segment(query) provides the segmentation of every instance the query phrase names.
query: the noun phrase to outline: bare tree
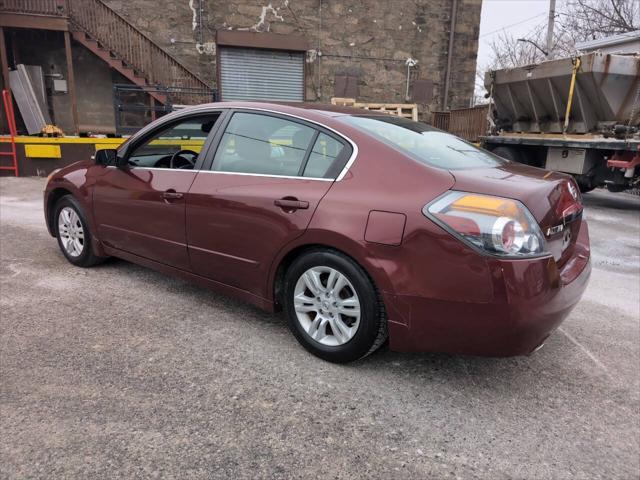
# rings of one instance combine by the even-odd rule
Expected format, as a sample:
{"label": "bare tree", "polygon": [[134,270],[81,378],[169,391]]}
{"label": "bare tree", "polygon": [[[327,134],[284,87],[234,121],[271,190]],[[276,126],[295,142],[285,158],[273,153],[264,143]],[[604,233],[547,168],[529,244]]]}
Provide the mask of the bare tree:
{"label": "bare tree", "polygon": [[[556,28],[553,39],[553,47],[549,53],[549,58],[568,56],[576,53],[575,45],[580,42],[640,30],[640,2],[633,0],[567,0],[563,8],[556,13]],[[486,69],[508,68],[540,62],[546,58],[543,52],[532,44],[544,45],[546,32],[544,25],[540,25],[524,37],[534,43],[518,41],[514,36],[504,33],[491,43],[492,60]]]}
{"label": "bare tree", "polygon": [[473,104],[486,104],[484,84],[485,71],[521,66],[538,63],[548,58],[558,58],[571,56],[577,53],[575,45],[581,42],[623,33],[632,32],[640,30],[640,0],[566,0],[556,12],[553,44],[548,57],[535,45],[546,45],[546,21],[536,26],[526,34],[521,36],[533,43],[523,42],[507,32],[503,32],[490,43],[491,59],[486,65],[478,65],[476,76],[476,85]]}
{"label": "bare tree", "polygon": [[[489,44],[492,53],[492,57],[489,63],[484,65],[478,65],[476,73],[474,96],[471,102],[475,105],[486,103],[484,81],[485,74],[487,71],[531,64],[540,62],[545,58],[544,54],[537,48],[533,44],[525,42],[519,42],[516,37],[506,32],[503,32]],[[537,43],[543,42],[546,30],[543,25],[536,27],[525,36],[533,40]]]}
{"label": "bare tree", "polygon": [[538,62],[544,59],[544,53],[538,48],[533,43],[539,44],[544,41],[545,30],[542,25],[537,27],[525,36],[534,43],[524,42],[520,42],[517,38],[510,34],[505,32],[501,33],[498,37],[491,41],[490,46],[492,53],[492,59],[488,67],[491,69],[510,68],[510,67],[526,65]]}
{"label": "bare tree", "polygon": [[640,4],[634,0],[569,0],[567,6],[566,13],[561,13],[559,23],[581,41],[634,31],[640,29]]}

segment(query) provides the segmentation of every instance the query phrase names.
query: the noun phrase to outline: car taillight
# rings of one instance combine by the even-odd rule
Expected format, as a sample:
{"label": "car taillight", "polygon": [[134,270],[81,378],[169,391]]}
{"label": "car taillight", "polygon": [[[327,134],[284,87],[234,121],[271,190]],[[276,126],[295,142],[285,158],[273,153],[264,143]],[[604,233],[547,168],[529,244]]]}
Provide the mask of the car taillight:
{"label": "car taillight", "polygon": [[536,220],[522,203],[517,200],[487,195],[454,191],[450,191],[423,208],[423,214],[469,245],[490,254],[505,257],[516,257],[536,256],[545,253],[545,239]]}

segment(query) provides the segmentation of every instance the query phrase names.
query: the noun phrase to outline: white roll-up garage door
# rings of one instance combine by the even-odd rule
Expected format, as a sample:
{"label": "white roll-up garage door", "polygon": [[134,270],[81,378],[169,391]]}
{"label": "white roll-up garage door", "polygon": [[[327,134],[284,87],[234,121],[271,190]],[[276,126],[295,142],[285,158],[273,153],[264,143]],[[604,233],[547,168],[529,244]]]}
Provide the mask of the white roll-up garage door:
{"label": "white roll-up garage door", "polygon": [[304,52],[295,52],[242,48],[219,47],[220,68],[220,86],[222,100],[257,100],[280,101],[304,101]]}

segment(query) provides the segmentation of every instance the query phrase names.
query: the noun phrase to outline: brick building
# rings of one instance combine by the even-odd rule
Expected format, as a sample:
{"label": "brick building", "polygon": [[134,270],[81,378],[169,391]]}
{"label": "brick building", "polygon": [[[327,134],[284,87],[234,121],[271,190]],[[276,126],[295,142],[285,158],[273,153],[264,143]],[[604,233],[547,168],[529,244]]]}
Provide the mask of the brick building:
{"label": "brick building", "polygon": [[[58,77],[69,80],[68,94],[47,88],[53,118],[66,130],[112,131],[114,122],[113,83],[157,84],[214,89],[223,100],[252,99],[329,102],[332,97],[354,97],[363,102],[418,103],[422,112],[467,106],[473,94],[481,4],[481,0],[239,0],[231,2],[224,0],[31,0],[29,12],[20,0],[3,0],[0,4],[0,21],[6,46],[3,70],[14,68],[17,63],[42,66],[46,78]],[[161,93],[149,96],[151,103],[161,104],[166,99]]]}

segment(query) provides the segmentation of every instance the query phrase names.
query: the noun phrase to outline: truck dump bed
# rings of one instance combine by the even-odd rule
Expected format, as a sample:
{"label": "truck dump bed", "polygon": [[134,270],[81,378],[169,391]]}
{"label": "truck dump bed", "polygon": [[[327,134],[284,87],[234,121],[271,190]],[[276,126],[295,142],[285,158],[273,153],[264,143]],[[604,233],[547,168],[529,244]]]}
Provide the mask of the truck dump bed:
{"label": "truck dump bed", "polygon": [[[498,127],[507,131],[530,133],[562,133],[574,62],[570,57],[522,67],[488,72],[485,77],[485,86],[492,96],[497,113],[495,120]],[[569,122],[567,132],[580,134],[602,132],[620,124],[627,125],[633,112],[636,119],[630,124],[637,127],[640,123],[638,92],[640,88],[640,55],[618,55],[595,52],[580,56],[580,67],[577,73]]]}

